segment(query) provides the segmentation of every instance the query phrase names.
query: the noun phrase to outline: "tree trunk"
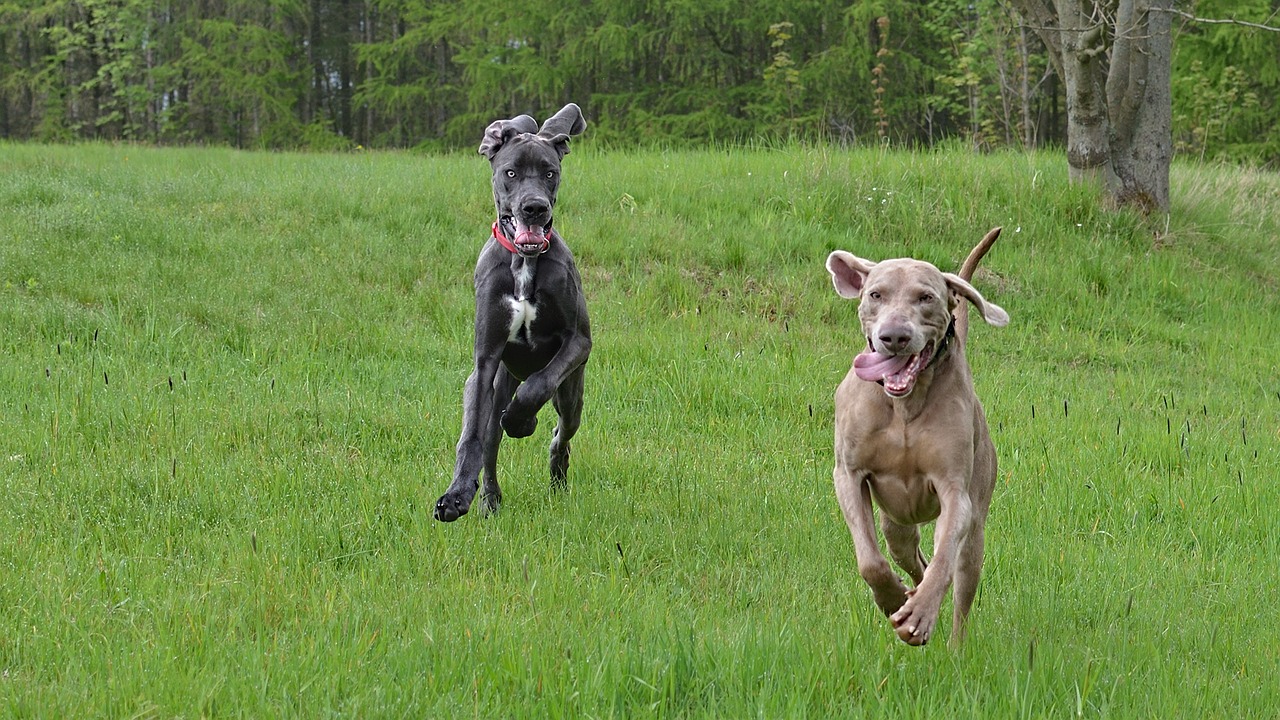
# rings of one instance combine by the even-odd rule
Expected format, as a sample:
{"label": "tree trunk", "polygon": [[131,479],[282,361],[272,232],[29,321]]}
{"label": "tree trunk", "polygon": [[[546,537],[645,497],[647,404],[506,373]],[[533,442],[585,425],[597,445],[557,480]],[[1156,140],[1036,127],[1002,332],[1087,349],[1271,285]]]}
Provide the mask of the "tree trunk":
{"label": "tree trunk", "polygon": [[1105,186],[1115,204],[1137,207],[1145,212],[1169,210],[1168,181],[1172,153],[1171,84],[1172,41],[1169,16],[1170,0],[1081,0],[1013,0],[1013,4],[1044,43],[1064,85],[1067,104],[1067,151],[1070,177],[1073,182],[1095,182]]}
{"label": "tree trunk", "polygon": [[1019,98],[1021,113],[1022,146],[1024,150],[1028,151],[1036,147],[1036,135],[1031,114],[1031,108],[1030,71],[1031,73],[1030,56],[1025,27],[1019,29],[1017,45],[1021,67],[1019,83]]}
{"label": "tree trunk", "polygon": [[1145,212],[1167,212],[1169,208],[1169,170],[1172,158],[1171,67],[1172,45],[1170,29],[1172,0],[1121,0],[1117,6],[1115,23],[1116,33],[1106,88],[1111,124],[1112,175],[1109,190],[1118,204],[1137,207]]}
{"label": "tree trunk", "polygon": [[1104,89],[1107,74],[1106,37],[1105,26],[1097,19],[1094,4],[1091,0],[1057,0],[1062,74],[1066,93],[1068,130],[1067,153],[1071,182],[1100,182],[1110,185],[1110,156],[1108,111]]}

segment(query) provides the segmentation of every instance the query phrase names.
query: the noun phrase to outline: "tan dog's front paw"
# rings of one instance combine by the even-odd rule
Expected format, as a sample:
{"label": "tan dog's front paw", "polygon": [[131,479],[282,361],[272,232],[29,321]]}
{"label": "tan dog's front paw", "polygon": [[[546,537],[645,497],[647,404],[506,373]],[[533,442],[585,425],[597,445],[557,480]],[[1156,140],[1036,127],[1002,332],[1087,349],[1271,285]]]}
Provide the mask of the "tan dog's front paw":
{"label": "tan dog's front paw", "polygon": [[873,593],[874,599],[877,605],[886,616],[891,616],[903,606],[909,596],[909,592],[902,583],[898,582],[896,587],[892,585],[874,588]]}
{"label": "tan dog's front paw", "polygon": [[917,588],[913,588],[908,593],[908,598],[905,604],[889,618],[899,638],[910,645],[919,646],[927,643],[936,624],[938,611],[938,603],[930,603],[931,607],[924,607],[925,603],[918,602],[916,594]]}

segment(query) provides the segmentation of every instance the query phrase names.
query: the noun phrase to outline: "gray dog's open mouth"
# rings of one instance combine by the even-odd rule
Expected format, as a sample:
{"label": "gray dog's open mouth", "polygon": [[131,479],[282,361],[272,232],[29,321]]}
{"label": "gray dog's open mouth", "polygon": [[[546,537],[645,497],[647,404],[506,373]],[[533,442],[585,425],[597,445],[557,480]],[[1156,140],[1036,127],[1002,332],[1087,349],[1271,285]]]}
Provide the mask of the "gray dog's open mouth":
{"label": "gray dog's open mouth", "polygon": [[511,217],[510,221],[515,230],[511,241],[521,255],[527,257],[535,256],[544,252],[549,248],[550,242],[549,222],[547,226],[537,225],[526,225],[517,217]]}
{"label": "gray dog's open mouth", "polygon": [[910,394],[919,374],[928,364],[934,353],[935,344],[931,340],[919,353],[908,355],[887,355],[869,348],[854,358],[854,372],[860,379],[872,382],[882,382],[886,393],[894,397],[904,397]]}

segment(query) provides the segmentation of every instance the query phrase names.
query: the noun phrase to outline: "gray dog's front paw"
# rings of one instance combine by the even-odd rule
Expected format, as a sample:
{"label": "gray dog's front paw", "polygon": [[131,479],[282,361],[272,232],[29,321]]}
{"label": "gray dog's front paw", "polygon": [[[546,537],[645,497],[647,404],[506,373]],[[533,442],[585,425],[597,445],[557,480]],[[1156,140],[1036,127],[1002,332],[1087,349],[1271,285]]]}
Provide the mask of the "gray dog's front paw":
{"label": "gray dog's front paw", "polygon": [[532,435],[536,429],[538,420],[536,414],[525,415],[519,412],[509,409],[501,416],[501,425],[508,436],[514,438],[523,438]]}
{"label": "gray dog's front paw", "polygon": [[453,522],[468,512],[470,504],[469,500],[465,501],[456,495],[451,493],[447,493],[437,500],[434,512],[435,519],[444,522]]}

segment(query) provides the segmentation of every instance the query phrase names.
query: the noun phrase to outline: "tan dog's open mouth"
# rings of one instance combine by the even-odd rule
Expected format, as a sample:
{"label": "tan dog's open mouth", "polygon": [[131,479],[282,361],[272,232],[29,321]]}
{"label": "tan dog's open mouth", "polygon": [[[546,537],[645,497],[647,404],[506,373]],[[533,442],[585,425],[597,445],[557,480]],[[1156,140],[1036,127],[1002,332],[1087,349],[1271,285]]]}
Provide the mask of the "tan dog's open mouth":
{"label": "tan dog's open mouth", "polygon": [[910,394],[920,373],[933,357],[935,345],[931,340],[919,353],[908,355],[887,355],[869,348],[854,358],[854,373],[862,380],[882,383],[887,394],[894,397],[904,397]]}

